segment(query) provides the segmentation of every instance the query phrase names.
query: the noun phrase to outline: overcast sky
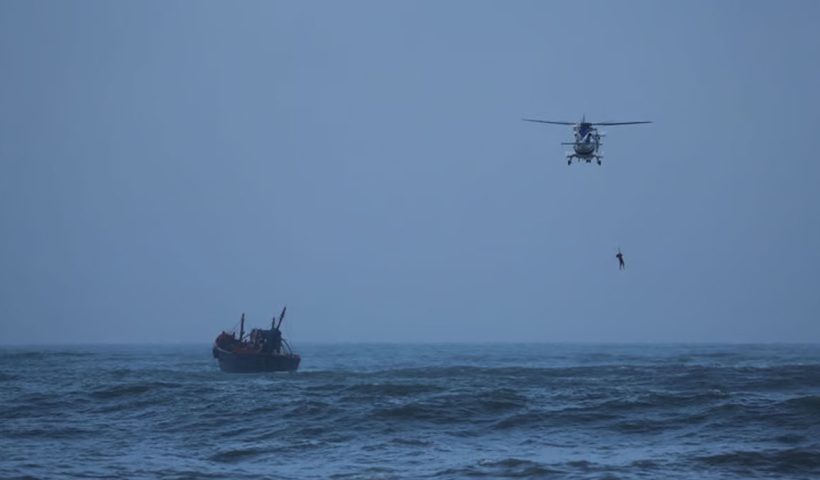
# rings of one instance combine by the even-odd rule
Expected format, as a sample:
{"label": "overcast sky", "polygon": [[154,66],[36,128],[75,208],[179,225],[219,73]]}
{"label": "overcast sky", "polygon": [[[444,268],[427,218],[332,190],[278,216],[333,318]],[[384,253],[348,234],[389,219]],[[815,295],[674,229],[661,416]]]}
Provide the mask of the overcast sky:
{"label": "overcast sky", "polygon": [[[286,335],[293,341],[368,341],[817,342],[820,338],[820,28],[820,3],[813,1],[546,2],[538,1],[208,2],[2,1],[0,9],[0,343],[209,342],[246,312],[250,325],[263,325],[287,303]],[[592,121],[653,120],[652,125],[607,128],[603,166],[565,163],[570,128],[521,122],[522,117],[575,121],[585,114]],[[625,253],[626,271],[618,271],[617,248]]]}

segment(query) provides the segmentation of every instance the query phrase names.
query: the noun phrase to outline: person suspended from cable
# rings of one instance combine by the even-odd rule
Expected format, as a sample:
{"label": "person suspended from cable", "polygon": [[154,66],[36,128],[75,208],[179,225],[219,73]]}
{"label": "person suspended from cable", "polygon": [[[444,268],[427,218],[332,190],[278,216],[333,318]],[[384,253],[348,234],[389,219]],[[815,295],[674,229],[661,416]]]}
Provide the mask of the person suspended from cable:
{"label": "person suspended from cable", "polygon": [[624,270],[625,268],[625,264],[623,255],[619,247],[616,257],[618,259],[619,263],[619,270]]}

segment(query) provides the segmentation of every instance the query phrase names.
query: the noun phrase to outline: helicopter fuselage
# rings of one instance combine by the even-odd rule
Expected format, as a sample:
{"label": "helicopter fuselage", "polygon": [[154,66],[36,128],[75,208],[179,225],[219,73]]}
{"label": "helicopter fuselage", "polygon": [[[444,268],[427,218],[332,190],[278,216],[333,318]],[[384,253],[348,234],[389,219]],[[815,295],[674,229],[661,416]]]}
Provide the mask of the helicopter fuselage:
{"label": "helicopter fuselage", "polygon": [[576,154],[580,156],[587,155],[591,155],[596,152],[598,146],[598,142],[593,139],[588,138],[583,140],[578,141],[574,144],[573,148]]}
{"label": "helicopter fuselage", "polygon": [[568,156],[569,163],[575,158],[589,162],[595,160],[600,164],[601,155],[597,154],[600,146],[600,140],[601,136],[595,127],[585,123],[580,123],[574,127],[575,142],[572,144],[574,153]]}

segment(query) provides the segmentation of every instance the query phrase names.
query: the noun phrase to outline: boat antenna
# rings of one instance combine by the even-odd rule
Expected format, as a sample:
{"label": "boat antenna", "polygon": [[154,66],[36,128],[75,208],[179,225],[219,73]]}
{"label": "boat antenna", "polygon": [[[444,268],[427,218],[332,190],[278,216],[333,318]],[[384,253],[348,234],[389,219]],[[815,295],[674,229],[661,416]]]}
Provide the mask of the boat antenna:
{"label": "boat antenna", "polygon": [[240,323],[240,334],[239,339],[241,342],[244,335],[244,325],[245,315],[246,314],[242,313]]}
{"label": "boat antenna", "polygon": [[281,325],[284,318],[286,312],[287,306],[285,306],[282,311],[280,315],[278,324],[276,327],[277,331]]}

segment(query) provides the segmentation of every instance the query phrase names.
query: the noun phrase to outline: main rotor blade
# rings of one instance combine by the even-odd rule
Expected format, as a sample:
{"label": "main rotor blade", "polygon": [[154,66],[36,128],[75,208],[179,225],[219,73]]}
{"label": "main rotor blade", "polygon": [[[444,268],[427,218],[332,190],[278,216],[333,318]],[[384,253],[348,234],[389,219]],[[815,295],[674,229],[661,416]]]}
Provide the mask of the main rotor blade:
{"label": "main rotor blade", "polygon": [[633,122],[603,122],[591,123],[591,125],[598,126],[611,126],[626,125],[645,124],[649,124],[653,122],[649,121],[635,121]]}
{"label": "main rotor blade", "polygon": [[571,126],[576,125],[576,122],[571,122],[549,121],[536,119],[532,119],[524,118],[521,120],[526,121],[540,123],[550,124],[561,125],[567,125]]}

